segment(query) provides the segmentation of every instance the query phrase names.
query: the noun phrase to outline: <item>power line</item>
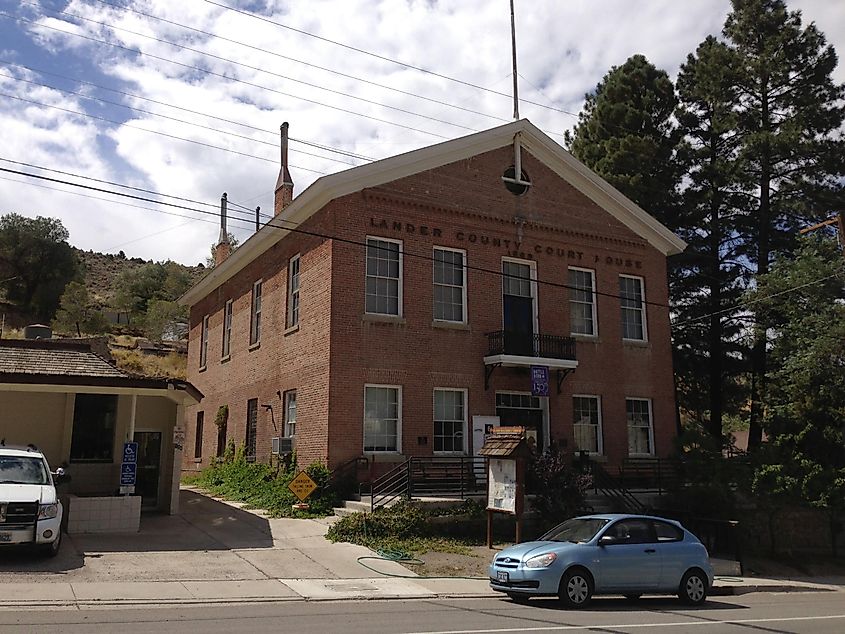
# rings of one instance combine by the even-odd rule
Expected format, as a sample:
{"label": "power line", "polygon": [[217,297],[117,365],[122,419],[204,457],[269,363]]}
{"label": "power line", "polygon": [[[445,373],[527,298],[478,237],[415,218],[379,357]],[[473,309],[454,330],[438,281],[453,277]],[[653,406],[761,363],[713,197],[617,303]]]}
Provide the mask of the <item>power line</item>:
{"label": "power line", "polygon": [[[11,15],[5,12],[0,12],[0,16],[33,24],[41,28],[49,29],[70,36],[77,37],[169,63],[226,80],[264,90],[283,96],[364,118],[388,125],[394,126],[435,137],[445,139],[449,138],[442,135],[351,110],[316,100],[302,97],[266,86],[233,77],[196,66],[179,62],[136,49],[74,32],[60,29],[56,27]],[[188,50],[194,50],[177,44],[172,44],[166,41],[163,43]],[[275,73],[254,67],[246,66],[261,72],[275,75]],[[233,64],[247,66],[224,58],[218,58]],[[216,56],[198,51],[193,51],[198,53],[212,57]],[[137,35],[158,41],[157,39],[141,34]],[[109,27],[118,30],[124,30],[117,27]],[[83,20],[94,21],[76,16]],[[449,125],[456,125],[447,122],[443,122]],[[471,130],[464,126],[456,126]]]}
{"label": "power line", "polygon": [[[31,66],[16,63],[6,60],[0,59],[1,64],[63,79],[133,98],[138,99],[166,107],[239,126],[266,134],[276,136],[277,132],[271,131],[245,123],[221,117],[205,112],[195,110],[132,93],[104,86],[85,80],[57,73]],[[377,159],[341,149],[292,137],[289,137],[289,141],[313,147],[364,161],[373,161]],[[79,94],[43,84],[39,84],[35,82],[29,82],[74,94]],[[30,81],[23,79],[12,76],[15,80]],[[299,150],[292,151],[315,156]],[[165,115],[156,114],[154,115],[164,117]],[[318,157],[333,160],[326,157]]]}
{"label": "power line", "polygon": [[469,113],[487,117],[502,122],[507,122],[511,119],[500,117],[429,97],[376,82],[360,77],[284,55],[274,51],[255,46],[250,44],[173,21],[128,7],[103,0],[97,0],[99,3],[175,26],[204,35],[215,38],[283,59],[301,64],[316,69],[404,95],[431,102],[440,105],[460,110]]}
{"label": "power line", "polygon": [[[279,161],[227,148],[158,131],[152,130],[99,116],[81,112],[24,98],[17,96],[4,93],[0,93],[0,96],[48,108],[53,109],[80,116],[94,119],[161,136],[231,153],[242,156],[275,164]],[[290,165],[290,167],[322,175],[327,173],[294,165]]]}
{"label": "power line", "polygon": [[[492,94],[512,99],[512,95],[494,90],[472,83],[416,66],[349,45],[280,23],[265,17],[210,0],[203,0],[207,3],[221,8],[230,11],[272,24],[279,27],[366,55],[420,72]],[[525,99],[520,99],[521,102],[540,107],[564,114],[577,117],[577,114],[561,109]]]}
{"label": "power line", "polygon": [[[73,95],[83,99],[90,100],[126,109],[155,117],[177,122],[256,143],[278,148],[277,144],[229,131],[220,129],[154,112],[112,101],[43,83],[11,75],[0,74],[0,77],[7,77],[17,81],[48,88],[67,94]],[[355,167],[356,164],[300,150],[293,150],[298,153]]]}
{"label": "power line", "polygon": [[[155,200],[121,192],[113,191],[82,184],[0,167],[0,171],[6,172],[95,191],[108,193],[114,195],[192,211],[197,213],[219,217],[219,212],[187,207],[182,205]],[[360,241],[315,231],[301,229],[299,225],[276,216],[264,225],[277,229],[366,248],[373,248],[366,242]],[[465,264],[463,269],[494,275],[501,278],[509,278],[513,277],[499,270]],[[531,282],[541,285],[572,290],[583,290],[569,285],[545,280],[535,279]],[[428,255],[401,250],[398,252],[404,257],[415,258],[427,261],[434,262],[435,257]],[[655,306],[669,309],[668,305],[643,299],[642,304]],[[621,296],[594,290],[594,295],[622,299]],[[247,222],[242,217],[232,216],[235,221]],[[277,222],[286,223],[297,226],[286,226],[275,224]]]}

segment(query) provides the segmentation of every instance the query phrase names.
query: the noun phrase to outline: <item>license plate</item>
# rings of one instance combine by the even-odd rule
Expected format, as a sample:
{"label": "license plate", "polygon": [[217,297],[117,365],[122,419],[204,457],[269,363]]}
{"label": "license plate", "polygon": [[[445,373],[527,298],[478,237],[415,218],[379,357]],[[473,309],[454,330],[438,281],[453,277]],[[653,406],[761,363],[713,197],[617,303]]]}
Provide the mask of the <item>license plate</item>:
{"label": "license plate", "polygon": [[6,542],[7,543],[12,541],[12,534],[8,532],[0,532],[0,543]]}
{"label": "license plate", "polygon": [[497,571],[497,580],[502,582],[506,582],[506,584],[509,580],[509,573],[505,571]]}

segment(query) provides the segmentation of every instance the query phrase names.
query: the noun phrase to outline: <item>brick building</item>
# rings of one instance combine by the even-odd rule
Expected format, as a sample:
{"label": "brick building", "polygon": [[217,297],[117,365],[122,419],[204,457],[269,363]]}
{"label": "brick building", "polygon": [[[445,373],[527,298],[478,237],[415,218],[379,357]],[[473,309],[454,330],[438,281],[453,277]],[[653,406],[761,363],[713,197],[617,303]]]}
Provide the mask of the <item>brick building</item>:
{"label": "brick building", "polygon": [[[573,451],[584,450],[613,465],[631,456],[664,456],[671,452],[676,429],[665,257],[683,250],[685,243],[596,175],[525,119],[496,128],[323,177],[294,199],[286,166],[277,181],[275,217],[194,286],[182,300],[190,306],[188,379],[206,395],[202,404],[189,409],[184,469],[196,469],[221,452],[227,439],[246,444],[247,454],[268,461],[273,437],[292,437],[301,465],[319,459],[334,467],[359,455],[389,463],[420,455],[472,455],[478,451],[487,425],[525,425],[540,449],[555,441]],[[532,396],[532,365],[548,368],[548,396]],[[229,407],[226,423],[216,426],[221,405]]]}

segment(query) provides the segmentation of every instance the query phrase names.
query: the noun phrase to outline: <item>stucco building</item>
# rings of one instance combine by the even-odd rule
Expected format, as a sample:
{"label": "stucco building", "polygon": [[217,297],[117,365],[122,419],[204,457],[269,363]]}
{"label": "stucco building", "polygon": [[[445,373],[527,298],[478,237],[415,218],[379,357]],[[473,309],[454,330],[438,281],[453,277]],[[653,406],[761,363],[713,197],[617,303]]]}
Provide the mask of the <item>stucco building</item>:
{"label": "stucco building", "polygon": [[[683,250],[685,243],[596,175],[528,121],[523,120],[323,177],[294,199],[285,160],[277,183],[275,217],[192,288],[181,300],[190,306],[188,378],[206,396],[202,404],[187,408],[185,470],[202,467],[232,439],[258,460],[269,459],[272,437],[291,437],[301,465],[318,459],[335,466],[362,454],[383,463],[420,455],[472,455],[480,449],[486,425],[524,425],[541,450],[553,441],[616,465],[631,456],[663,456],[671,452],[676,426],[665,257]],[[532,395],[532,366],[548,369],[548,396]],[[228,419],[222,424],[221,406],[228,407]]]}

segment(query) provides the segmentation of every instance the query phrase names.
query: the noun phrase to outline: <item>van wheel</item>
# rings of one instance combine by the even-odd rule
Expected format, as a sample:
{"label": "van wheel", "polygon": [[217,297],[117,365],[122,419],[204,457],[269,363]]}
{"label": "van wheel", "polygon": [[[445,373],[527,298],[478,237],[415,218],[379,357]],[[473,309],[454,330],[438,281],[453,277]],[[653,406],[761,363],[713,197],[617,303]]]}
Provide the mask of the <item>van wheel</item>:
{"label": "van wheel", "polygon": [[590,601],[594,590],[592,578],[585,569],[575,567],[566,571],[560,582],[558,596],[563,605],[569,608],[581,608],[586,606]]}
{"label": "van wheel", "polygon": [[55,557],[58,553],[60,549],[62,537],[61,529],[57,534],[56,538],[53,542],[42,547],[43,548],[42,552],[45,556],[50,558]]}
{"label": "van wheel", "polygon": [[678,594],[680,599],[685,603],[692,605],[701,605],[706,600],[708,585],[708,579],[700,569],[691,569],[685,573],[681,581]]}

